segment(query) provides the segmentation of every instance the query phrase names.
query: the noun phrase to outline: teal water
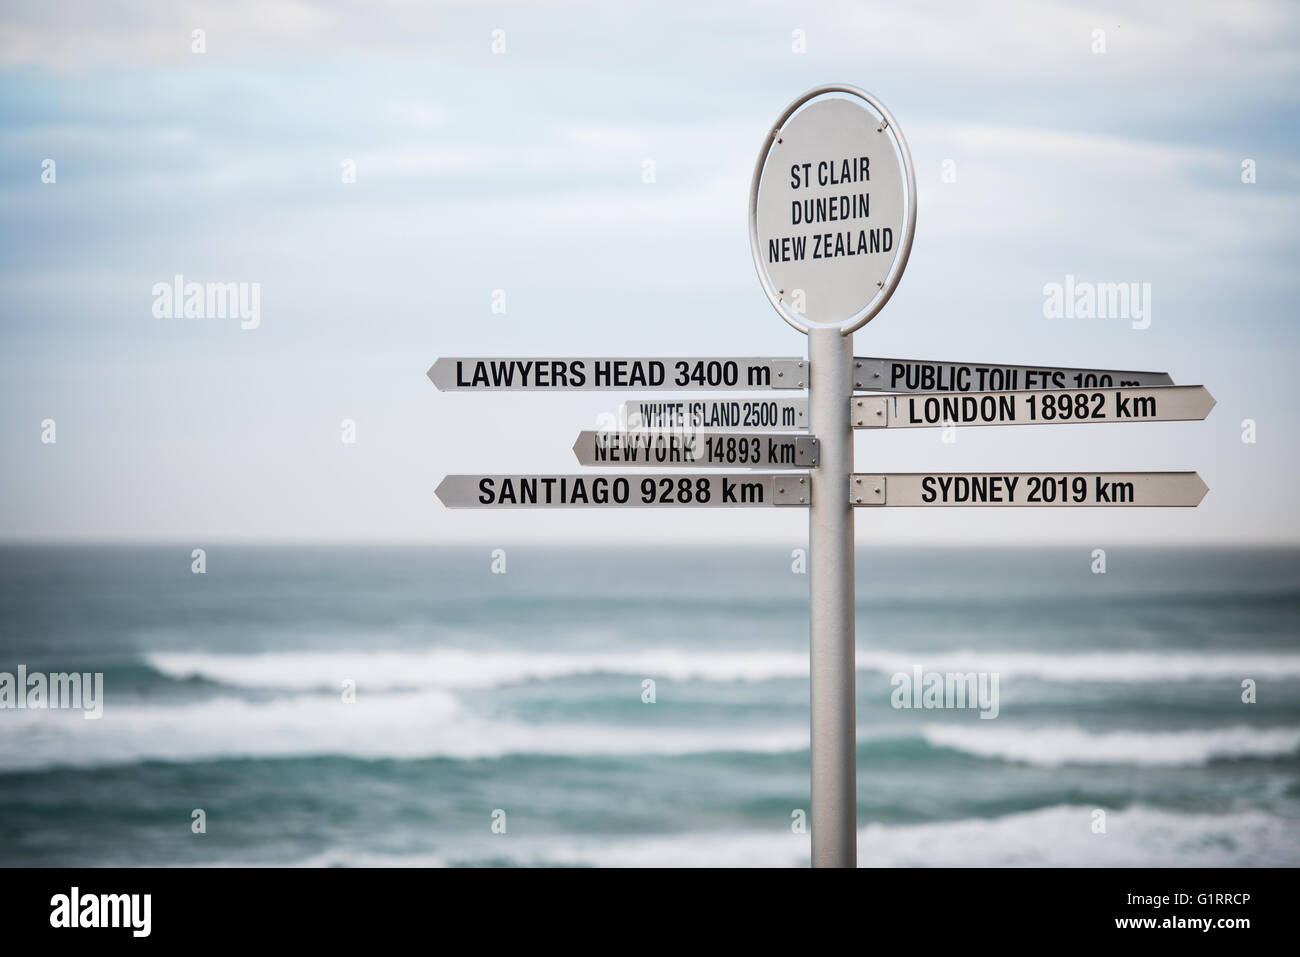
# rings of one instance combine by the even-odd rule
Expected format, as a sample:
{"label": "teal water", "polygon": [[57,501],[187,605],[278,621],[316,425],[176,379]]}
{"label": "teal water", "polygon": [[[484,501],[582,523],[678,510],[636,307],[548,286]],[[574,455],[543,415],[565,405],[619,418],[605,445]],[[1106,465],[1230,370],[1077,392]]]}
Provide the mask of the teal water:
{"label": "teal water", "polygon": [[[808,803],[807,576],[791,572],[791,549],[508,549],[506,574],[492,574],[489,548],[208,548],[206,575],[191,575],[189,548],[0,548],[0,671],[103,671],[106,705],[98,722],[69,711],[0,710],[0,865],[232,864],[589,865],[807,864],[807,838],[791,825]],[[858,559],[859,850],[863,864],[1300,865],[1300,552],[1109,549],[1106,575],[1092,575],[1089,550],[859,550]],[[914,669],[998,674],[998,717],[981,720],[978,709],[898,709],[891,705],[891,677]],[[205,810],[207,833],[191,833],[193,809]],[[1241,702],[1243,679],[1256,682],[1257,703]],[[643,702],[644,680],[654,680],[655,702]],[[496,811],[504,811],[505,834],[492,832]]]}

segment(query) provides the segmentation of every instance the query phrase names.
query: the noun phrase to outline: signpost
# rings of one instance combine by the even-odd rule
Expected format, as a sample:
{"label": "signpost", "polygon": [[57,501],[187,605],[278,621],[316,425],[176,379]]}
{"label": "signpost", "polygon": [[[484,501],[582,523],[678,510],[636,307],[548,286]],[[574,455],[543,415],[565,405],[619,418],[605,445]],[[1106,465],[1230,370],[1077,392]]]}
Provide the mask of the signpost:
{"label": "signpost", "polygon": [[950,425],[974,426],[1204,420],[1216,402],[1203,385],[1136,388],[1009,392],[941,393],[863,397],[853,398],[853,426],[860,429],[938,427]]}
{"label": "signpost", "polygon": [[857,357],[854,361],[854,388],[860,391],[911,392],[952,392],[1053,389],[1172,385],[1172,380],[1168,373],[980,363],[963,363],[920,360]]}
{"label": "signpost", "polygon": [[917,507],[987,506],[1010,507],[1072,506],[1077,507],[1120,506],[1196,507],[1208,490],[1196,472],[1035,473],[897,473],[882,475],[853,474],[850,485],[851,503],[856,506]]}
{"label": "signpost", "polygon": [[[763,140],[751,184],[748,210],[751,251],[763,290],[782,319],[808,336],[808,358],[443,357],[426,373],[438,390],[474,392],[564,392],[606,390],[769,393],[765,395],[635,400],[621,405],[618,429],[582,431],[573,449],[581,465],[673,470],[667,473],[614,471],[567,474],[466,474],[445,476],[435,493],[448,508],[805,508],[809,509],[811,842],[813,866],[856,865],[856,789],[854,513],[855,507],[1193,507],[1207,490],[1196,472],[854,473],[852,429],[1202,420],[1215,403],[1204,386],[1175,386],[1165,372],[853,357],[852,334],[875,316],[894,293],[911,251],[916,219],[916,184],[909,150],[894,118],[872,95],[851,86],[829,85],[810,90],[787,107]],[[806,390],[808,395],[770,395],[771,390]],[[691,467],[741,471],[680,471]]]}
{"label": "signpost", "polygon": [[426,374],[440,391],[536,391],[561,392],[636,389],[649,390],[717,391],[722,390],[749,391],[767,389],[801,389],[807,387],[806,361],[798,358],[623,358],[502,358],[446,357],[437,359]]}
{"label": "signpost", "polygon": [[806,429],[808,425],[808,404],[805,398],[764,398],[733,399],[645,400],[622,403],[619,413],[619,424],[626,429],[668,429],[687,430],[710,429]]}
{"label": "signpost", "polygon": [[582,431],[573,447],[581,465],[669,466],[807,468],[817,465],[819,441],[811,436],[770,434],[685,432],[610,432]]}
{"label": "signpost", "polygon": [[810,545],[811,842],[813,866],[856,866],[856,730],[854,566],[854,521],[847,494],[853,465],[849,401],[855,384],[851,334],[875,316],[894,292],[911,251],[916,221],[916,184],[907,142],[887,109],[869,94],[855,87],[828,85],[807,92],[785,109],[764,141],[752,179],[750,201],[751,250],[761,284],[774,308],[787,322],[809,336],[810,384],[810,425],[820,442],[818,466],[811,472]]}
{"label": "signpost", "polygon": [[580,507],[603,508],[647,507],[764,507],[809,505],[811,485],[806,475],[781,476],[758,474],[731,475],[714,473],[686,476],[680,474],[578,474],[518,475],[447,475],[434,492],[448,508],[514,508],[537,507],[563,508]]}

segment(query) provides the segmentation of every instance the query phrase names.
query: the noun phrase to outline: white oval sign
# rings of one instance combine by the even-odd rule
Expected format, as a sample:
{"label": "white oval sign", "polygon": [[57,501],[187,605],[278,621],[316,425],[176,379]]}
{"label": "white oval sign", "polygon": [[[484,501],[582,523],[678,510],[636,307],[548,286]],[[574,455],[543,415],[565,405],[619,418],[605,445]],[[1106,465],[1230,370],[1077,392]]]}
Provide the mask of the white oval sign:
{"label": "white oval sign", "polygon": [[891,269],[910,250],[914,214],[908,208],[908,186],[890,126],[860,100],[838,97],[817,100],[797,112],[775,133],[762,162],[752,209],[755,262],[779,311],[796,326],[829,325],[855,328],[874,315],[873,303],[892,294]]}

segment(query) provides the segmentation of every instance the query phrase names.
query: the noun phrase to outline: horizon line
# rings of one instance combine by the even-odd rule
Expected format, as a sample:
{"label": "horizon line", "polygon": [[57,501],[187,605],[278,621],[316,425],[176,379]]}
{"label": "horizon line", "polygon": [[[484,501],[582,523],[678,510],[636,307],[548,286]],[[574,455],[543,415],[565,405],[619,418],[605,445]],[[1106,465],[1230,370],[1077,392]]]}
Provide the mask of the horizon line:
{"label": "horizon line", "polygon": [[[264,539],[212,539],[199,536],[189,540],[174,539],[58,538],[0,539],[0,548],[77,547],[118,547],[199,548],[226,547],[413,548],[508,547],[517,548],[645,548],[708,547],[731,548],[808,547],[807,539],[769,540],[713,540],[691,539],[678,542],[646,539],[611,542],[592,539],[561,541],[462,539],[437,541],[405,539],[304,539],[286,538]],[[1257,541],[1235,540],[1144,541],[1122,540],[1100,543],[1095,538],[1090,540],[1070,540],[1055,542],[1023,542],[1000,540],[968,542],[878,540],[868,543],[855,543],[855,548],[894,547],[925,549],[1014,549],[1037,550],[1056,548],[1134,547],[1169,550],[1208,549],[1231,550],[1300,550],[1300,540],[1273,540]]]}

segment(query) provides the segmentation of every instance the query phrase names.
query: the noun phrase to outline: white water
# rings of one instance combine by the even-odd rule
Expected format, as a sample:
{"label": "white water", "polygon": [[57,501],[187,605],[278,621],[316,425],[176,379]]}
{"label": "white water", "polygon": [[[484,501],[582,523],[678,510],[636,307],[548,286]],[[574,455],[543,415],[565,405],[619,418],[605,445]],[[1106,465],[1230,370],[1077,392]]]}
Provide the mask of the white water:
{"label": "white water", "polygon": [[[1107,812],[1105,833],[1094,833],[1094,807],[1062,805],[990,819],[974,818],[935,823],[887,826],[869,825],[859,830],[858,847],[860,867],[974,866],[1133,866],[1223,867],[1240,866],[1294,866],[1300,863],[1295,835],[1300,823],[1258,811],[1211,815],[1178,813],[1143,807]],[[358,853],[353,848],[339,848],[301,861],[302,866],[437,866],[505,859],[521,865],[579,865],[612,867],[809,866],[808,836],[775,826],[771,831],[697,832],[633,839],[602,839],[565,835],[541,838],[485,834],[480,839],[463,840],[433,854],[401,855]]]}
{"label": "white water", "polygon": [[[602,652],[477,651],[451,648],[416,651],[280,652],[240,655],[182,652],[154,652],[145,660],[158,671],[177,679],[199,677],[235,687],[293,690],[334,689],[346,678],[369,691],[427,688],[486,689],[534,681],[605,673],[720,682],[756,682],[807,677],[807,654],[763,650],[702,651],[668,648]],[[1300,678],[1300,654],[1273,652],[1117,652],[1051,653],[966,650],[922,653],[858,649],[857,670],[884,674],[911,673],[918,664],[927,672],[995,672],[1004,680],[1031,678],[1063,683],[1096,682],[1148,682],[1253,678]]]}

